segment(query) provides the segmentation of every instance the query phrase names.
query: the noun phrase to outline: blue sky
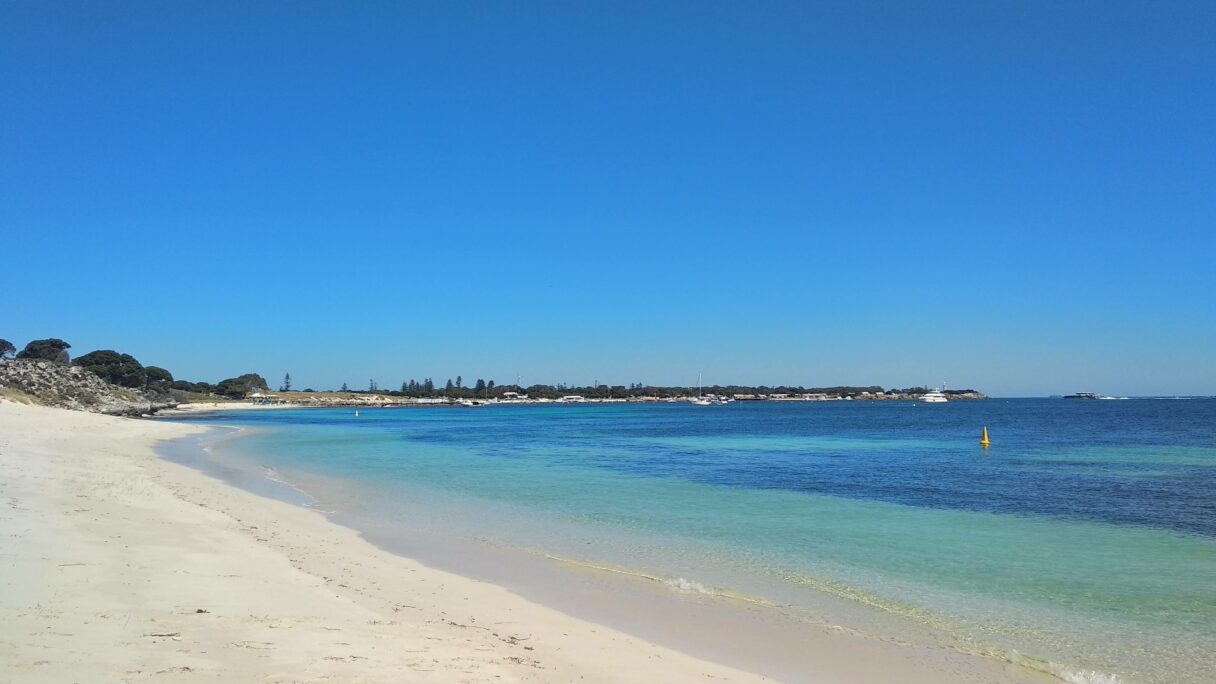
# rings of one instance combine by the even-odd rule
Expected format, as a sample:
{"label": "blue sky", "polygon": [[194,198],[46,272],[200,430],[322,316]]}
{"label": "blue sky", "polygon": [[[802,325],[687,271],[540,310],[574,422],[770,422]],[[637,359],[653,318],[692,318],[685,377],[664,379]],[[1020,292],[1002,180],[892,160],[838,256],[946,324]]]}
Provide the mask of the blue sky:
{"label": "blue sky", "polygon": [[214,380],[250,371],[318,388],[461,376],[525,382],[692,384],[701,371],[706,382],[971,386],[1001,396],[1090,390],[1115,394],[1216,393],[1216,3],[714,3],[35,3],[0,1],[0,276],[5,290],[0,335],[20,345],[34,337],[63,337],[77,353],[111,347],[190,379]]}

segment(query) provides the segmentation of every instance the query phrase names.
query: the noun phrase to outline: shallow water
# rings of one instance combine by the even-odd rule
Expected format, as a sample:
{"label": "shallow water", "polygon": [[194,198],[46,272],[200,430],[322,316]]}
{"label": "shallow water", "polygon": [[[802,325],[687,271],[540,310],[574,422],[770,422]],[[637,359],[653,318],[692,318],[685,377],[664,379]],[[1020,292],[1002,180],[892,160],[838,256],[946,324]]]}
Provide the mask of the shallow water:
{"label": "shallow water", "polygon": [[[1216,437],[1216,399],[1103,401],[1003,400],[926,405],[903,402],[741,403],[718,407],[659,404],[378,409],[275,410],[205,416],[194,421],[259,427],[213,447],[216,457],[252,465],[307,492],[347,523],[378,539],[438,548],[448,540],[470,541],[658,578],[677,590],[736,596],[801,619],[832,622],[880,635],[915,641],[926,634],[957,649],[1034,664],[1063,676],[1088,670],[1142,682],[1211,681],[1216,665]],[[976,444],[986,424],[994,445],[986,451]]]}

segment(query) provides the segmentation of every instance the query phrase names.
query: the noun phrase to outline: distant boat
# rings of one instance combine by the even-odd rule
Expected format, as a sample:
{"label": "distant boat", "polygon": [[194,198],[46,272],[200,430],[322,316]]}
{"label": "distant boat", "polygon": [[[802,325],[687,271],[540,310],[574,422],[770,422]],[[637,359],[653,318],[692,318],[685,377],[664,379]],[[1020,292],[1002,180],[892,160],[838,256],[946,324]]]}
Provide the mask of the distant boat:
{"label": "distant boat", "polygon": [[700,372],[698,378],[698,393],[696,398],[688,400],[694,405],[699,406],[708,406],[713,404],[709,399],[703,398],[701,394],[702,388],[702,380]]}
{"label": "distant boat", "polygon": [[920,400],[924,403],[947,403],[948,399],[943,392],[937,389],[932,389],[922,396]]}
{"label": "distant boat", "polygon": [[1090,399],[1095,400],[1100,398],[1096,393],[1090,392],[1079,392],[1063,396],[1064,399]]}

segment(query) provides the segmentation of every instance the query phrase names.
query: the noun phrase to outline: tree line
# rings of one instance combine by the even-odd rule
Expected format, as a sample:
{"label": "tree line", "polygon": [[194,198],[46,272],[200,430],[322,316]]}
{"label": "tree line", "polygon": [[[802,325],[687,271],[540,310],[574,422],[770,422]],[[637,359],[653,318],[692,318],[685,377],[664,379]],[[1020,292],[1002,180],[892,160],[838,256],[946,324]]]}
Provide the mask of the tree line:
{"label": "tree line", "polygon": [[95,350],[74,359],[69,354],[70,344],[57,337],[30,341],[19,353],[10,341],[0,338],[0,359],[12,359],[69,364],[82,367],[114,385],[141,390],[158,395],[170,395],[176,392],[191,394],[216,395],[231,398],[244,398],[248,392],[268,391],[268,384],[262,376],[252,373],[222,380],[215,384],[177,380],[169,370],[156,366],[144,365],[131,355],[111,350]]}
{"label": "tree line", "polygon": [[[413,398],[500,399],[511,393],[537,399],[554,399],[568,395],[577,395],[592,399],[626,399],[644,397],[670,398],[694,395],[699,391],[705,394],[770,396],[778,394],[820,394],[843,397],[858,397],[864,393],[879,394],[886,392],[881,386],[835,386],[829,387],[716,385],[701,387],[657,386],[640,383],[625,385],[594,384],[586,386],[535,384],[526,387],[515,384],[499,385],[495,381],[478,378],[470,387],[459,374],[440,386],[431,378],[403,380],[399,390],[382,389],[374,378],[369,380],[366,390],[351,390],[345,382],[339,391]],[[19,353],[11,342],[0,338],[0,359],[11,358],[48,361],[81,366],[115,385],[140,389],[159,394],[181,393],[239,399],[251,393],[270,391],[267,381],[258,373],[248,373],[211,384],[176,379],[167,369],[142,364],[131,355],[110,350],[97,350],[72,360],[67,351],[71,345],[57,338],[30,341]],[[928,390],[922,387],[889,390],[889,392],[910,395],[922,394]],[[292,376],[288,372],[279,387],[280,391],[292,391]],[[949,395],[967,393],[974,390],[948,390]],[[313,392],[311,388],[299,391]]]}
{"label": "tree line", "polygon": [[[694,386],[659,386],[637,383],[626,385],[593,384],[584,386],[536,384],[524,386],[514,384],[498,385],[495,381],[478,378],[472,386],[466,385],[460,375],[439,386],[429,377],[420,382],[414,379],[403,381],[399,390],[379,389],[375,381],[369,382],[369,390],[351,390],[345,382],[340,391],[415,398],[437,398],[470,399],[502,398],[510,392],[534,399],[554,399],[569,395],[576,395],[591,399],[626,399],[644,397],[670,398],[697,395],[698,388]],[[774,395],[817,394],[855,398],[867,393],[873,395],[887,392],[882,386],[834,386],[830,387],[721,385],[716,384],[699,388],[700,393],[728,396],[741,395],[770,396]],[[891,393],[924,394],[925,388],[909,388],[901,390],[890,389]],[[950,393],[965,393],[973,390],[950,390]]]}

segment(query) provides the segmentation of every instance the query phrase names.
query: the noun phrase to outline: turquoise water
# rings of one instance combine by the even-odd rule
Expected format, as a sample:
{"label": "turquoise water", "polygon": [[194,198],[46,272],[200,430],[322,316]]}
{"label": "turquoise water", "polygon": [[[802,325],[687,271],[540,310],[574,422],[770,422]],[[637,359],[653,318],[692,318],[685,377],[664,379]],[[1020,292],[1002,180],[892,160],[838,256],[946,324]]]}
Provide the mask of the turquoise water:
{"label": "turquoise water", "polygon": [[[430,534],[432,539],[476,540],[655,578],[677,589],[746,598],[792,616],[915,641],[927,634],[952,648],[1007,659],[1073,678],[1145,682],[1212,681],[1216,666],[1216,499],[1216,399],[1103,401],[999,400],[930,406],[901,402],[793,404],[508,406],[405,409],[322,409],[251,412],[207,417],[206,422],[257,427],[222,448],[298,484],[354,526]],[[994,443],[987,451],[975,444],[985,424]]]}

